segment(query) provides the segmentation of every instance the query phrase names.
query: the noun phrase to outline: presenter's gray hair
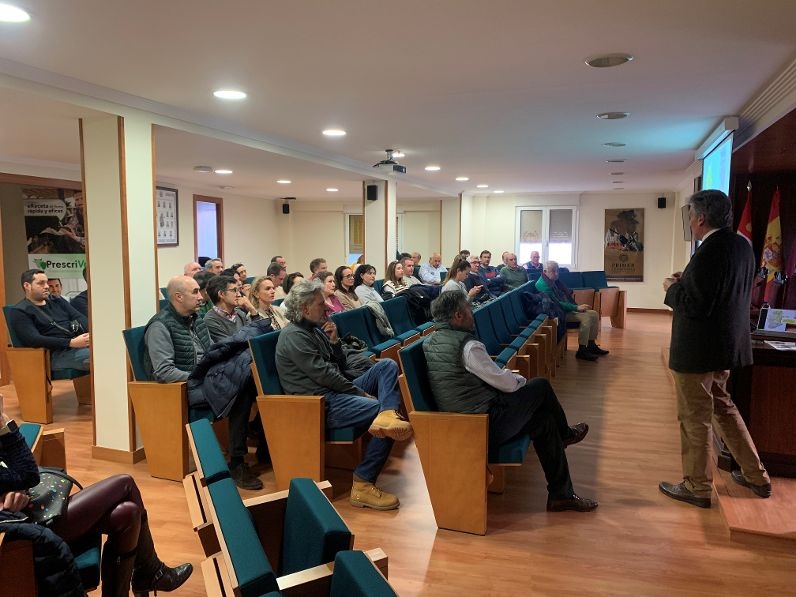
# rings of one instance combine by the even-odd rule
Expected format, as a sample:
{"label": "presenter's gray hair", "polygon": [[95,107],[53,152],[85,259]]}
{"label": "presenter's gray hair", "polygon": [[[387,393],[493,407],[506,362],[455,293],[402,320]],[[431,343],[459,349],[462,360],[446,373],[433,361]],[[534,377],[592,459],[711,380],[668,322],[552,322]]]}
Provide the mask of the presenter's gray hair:
{"label": "presenter's gray hair", "polygon": [[442,292],[431,304],[431,314],[435,322],[446,323],[450,322],[455,314],[463,309],[468,303],[468,296],[462,292],[452,291]]}
{"label": "presenter's gray hair", "polygon": [[293,323],[298,323],[302,321],[303,317],[302,308],[314,300],[316,295],[322,292],[322,284],[317,281],[304,280],[294,285],[285,299],[283,305],[285,312],[286,318]]}
{"label": "presenter's gray hair", "polygon": [[691,196],[688,203],[697,215],[701,215],[705,217],[705,221],[710,228],[718,229],[722,228],[731,227],[733,222],[732,205],[726,194],[718,190],[710,189],[698,192]]}

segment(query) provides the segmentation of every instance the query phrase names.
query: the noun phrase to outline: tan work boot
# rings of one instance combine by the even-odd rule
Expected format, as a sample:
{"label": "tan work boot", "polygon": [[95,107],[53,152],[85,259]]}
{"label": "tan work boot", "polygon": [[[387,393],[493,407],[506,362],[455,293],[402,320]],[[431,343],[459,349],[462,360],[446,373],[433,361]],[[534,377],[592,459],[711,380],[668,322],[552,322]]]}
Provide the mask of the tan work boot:
{"label": "tan work boot", "polygon": [[398,508],[399,502],[397,496],[381,490],[372,483],[358,479],[355,475],[350,495],[350,502],[352,506],[363,508],[367,507],[378,510],[390,510]]}
{"label": "tan work boot", "polygon": [[387,437],[399,441],[407,439],[411,437],[413,433],[412,427],[410,423],[404,419],[402,415],[396,410],[386,410],[379,413],[372,423],[368,431],[373,436],[379,438]]}

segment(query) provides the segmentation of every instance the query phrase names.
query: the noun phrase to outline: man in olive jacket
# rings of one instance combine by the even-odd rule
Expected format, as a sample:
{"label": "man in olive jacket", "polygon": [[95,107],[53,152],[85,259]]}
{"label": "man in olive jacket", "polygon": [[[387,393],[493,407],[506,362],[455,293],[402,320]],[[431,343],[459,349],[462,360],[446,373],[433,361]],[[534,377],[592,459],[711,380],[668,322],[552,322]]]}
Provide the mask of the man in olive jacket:
{"label": "man in olive jacket", "polygon": [[702,241],[685,270],[664,279],[665,304],[674,309],[669,363],[677,393],[682,448],[683,480],[680,484],[661,482],[659,488],[668,497],[705,508],[711,505],[712,482],[709,461],[712,421],[742,470],[731,473],[734,481],[749,488],[760,497],[769,497],[771,493],[770,479],[760,460],[751,437],[726,387],[731,369],[750,365],[752,361],[749,316],[751,289],[755,268],[753,253],[747,241],[732,231],[732,206],[727,196],[719,190],[707,190],[694,194],[689,200],[689,220],[694,239]]}

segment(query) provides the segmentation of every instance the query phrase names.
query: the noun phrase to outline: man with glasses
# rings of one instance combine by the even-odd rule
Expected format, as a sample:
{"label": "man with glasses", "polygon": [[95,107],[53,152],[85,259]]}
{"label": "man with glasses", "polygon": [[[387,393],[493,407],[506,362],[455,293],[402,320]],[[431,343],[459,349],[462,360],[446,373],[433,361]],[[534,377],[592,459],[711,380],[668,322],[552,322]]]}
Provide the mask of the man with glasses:
{"label": "man with glasses", "polygon": [[7,323],[10,328],[25,347],[50,349],[52,370],[71,369],[83,371],[90,371],[90,338],[87,318],[75,309],[64,298],[51,294],[46,273],[40,269],[31,269],[21,273],[21,283],[26,297],[10,310]]}
{"label": "man with glasses", "polygon": [[203,317],[213,342],[217,342],[232,335],[248,323],[260,317],[256,309],[242,293],[238,282],[231,276],[221,275],[209,280],[207,287],[207,294],[214,306]]}

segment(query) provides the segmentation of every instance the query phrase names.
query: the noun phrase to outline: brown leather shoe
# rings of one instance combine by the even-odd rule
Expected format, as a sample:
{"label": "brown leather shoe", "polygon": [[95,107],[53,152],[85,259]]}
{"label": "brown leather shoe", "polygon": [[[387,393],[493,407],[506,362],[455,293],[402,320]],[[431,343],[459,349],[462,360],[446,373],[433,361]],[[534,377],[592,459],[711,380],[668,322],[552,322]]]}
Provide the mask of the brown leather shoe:
{"label": "brown leather shoe", "polygon": [[703,497],[698,495],[687,488],[684,483],[676,484],[661,482],[659,486],[660,491],[665,495],[673,499],[691,504],[703,508],[711,508],[711,497]]}
{"label": "brown leather shoe", "polygon": [[587,498],[583,498],[574,494],[569,498],[555,500],[548,498],[547,505],[547,511],[553,512],[570,511],[587,512],[595,510],[598,506],[598,502]]}
{"label": "brown leather shoe", "polygon": [[740,470],[732,470],[731,475],[732,479],[738,484],[747,487],[752,490],[753,493],[762,498],[769,498],[772,494],[771,484],[769,483],[761,485],[755,485],[747,481]]}
{"label": "brown leather shoe", "polygon": [[578,443],[583,440],[589,431],[588,423],[582,422],[569,427],[570,435],[563,440],[564,447]]}

